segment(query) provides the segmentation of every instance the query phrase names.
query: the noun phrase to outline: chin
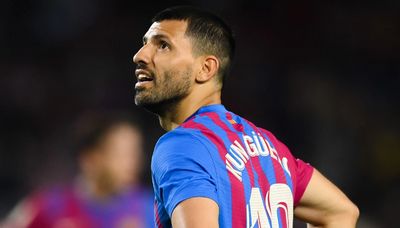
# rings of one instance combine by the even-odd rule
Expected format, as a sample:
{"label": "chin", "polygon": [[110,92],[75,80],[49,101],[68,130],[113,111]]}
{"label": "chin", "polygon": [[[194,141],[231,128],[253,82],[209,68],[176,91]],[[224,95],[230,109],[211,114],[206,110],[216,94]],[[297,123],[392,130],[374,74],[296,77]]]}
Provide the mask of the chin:
{"label": "chin", "polygon": [[149,102],[143,101],[145,100],[135,98],[135,104],[139,107],[141,107],[152,113],[157,114],[157,115],[161,113],[162,109],[160,108],[160,104],[156,103]]}
{"label": "chin", "polygon": [[185,96],[174,96],[170,98],[164,98],[160,99],[160,97],[150,96],[145,96],[145,94],[136,94],[135,99],[135,104],[140,107],[142,107],[151,112],[157,115],[163,115],[163,113],[167,112],[175,107]]}
{"label": "chin", "polygon": [[149,100],[145,98],[147,97],[140,94],[137,92],[134,98],[135,102],[136,105],[140,107],[144,107],[145,106],[149,103],[152,103],[148,101]]}

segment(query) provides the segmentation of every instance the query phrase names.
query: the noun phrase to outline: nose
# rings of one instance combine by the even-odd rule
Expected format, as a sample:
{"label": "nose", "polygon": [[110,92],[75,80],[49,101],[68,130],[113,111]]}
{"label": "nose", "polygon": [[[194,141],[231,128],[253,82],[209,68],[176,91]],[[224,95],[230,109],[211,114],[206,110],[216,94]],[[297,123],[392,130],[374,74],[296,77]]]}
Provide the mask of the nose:
{"label": "nose", "polygon": [[148,49],[147,45],[143,45],[141,49],[140,48],[136,54],[135,54],[133,58],[133,62],[137,64],[142,64],[147,65],[149,63],[151,54],[149,48]]}

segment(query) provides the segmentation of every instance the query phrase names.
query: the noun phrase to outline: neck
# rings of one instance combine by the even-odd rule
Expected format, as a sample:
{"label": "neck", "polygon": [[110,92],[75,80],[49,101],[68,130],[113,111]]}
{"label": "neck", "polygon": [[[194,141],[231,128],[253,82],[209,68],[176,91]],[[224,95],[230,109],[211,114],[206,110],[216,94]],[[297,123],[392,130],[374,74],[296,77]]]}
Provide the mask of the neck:
{"label": "neck", "polygon": [[[199,93],[192,90],[192,93],[178,102],[172,105],[166,110],[162,113],[158,115],[161,127],[166,131],[170,131],[174,129],[180,125],[188,118],[193,114],[199,109],[204,106],[216,104],[221,104],[221,93],[222,92],[218,91],[207,96],[200,96],[203,95]],[[200,89],[196,91],[201,91]]]}

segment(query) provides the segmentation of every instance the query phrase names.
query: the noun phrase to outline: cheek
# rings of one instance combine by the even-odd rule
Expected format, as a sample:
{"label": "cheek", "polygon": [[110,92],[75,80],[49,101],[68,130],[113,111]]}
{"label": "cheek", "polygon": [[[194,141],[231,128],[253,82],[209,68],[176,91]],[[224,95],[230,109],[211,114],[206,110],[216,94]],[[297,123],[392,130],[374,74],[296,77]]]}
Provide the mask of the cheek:
{"label": "cheek", "polygon": [[[171,65],[171,59],[167,58],[164,56],[157,56],[153,58],[154,63],[154,67],[156,71],[160,71],[164,71],[169,68],[169,65]],[[158,73],[160,72],[156,72]]]}
{"label": "cheek", "polygon": [[191,56],[183,55],[178,56],[174,55],[160,55],[155,57],[154,58],[154,63],[156,71],[157,74],[169,71],[175,71],[183,69],[185,69],[190,66],[193,66],[194,64],[193,58]]}

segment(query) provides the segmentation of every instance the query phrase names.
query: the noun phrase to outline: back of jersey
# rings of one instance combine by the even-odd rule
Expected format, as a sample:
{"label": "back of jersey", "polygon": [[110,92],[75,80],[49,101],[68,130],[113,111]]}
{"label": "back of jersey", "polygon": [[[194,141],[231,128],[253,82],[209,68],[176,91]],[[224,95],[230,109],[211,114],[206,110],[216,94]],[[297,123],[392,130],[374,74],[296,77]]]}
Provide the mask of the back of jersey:
{"label": "back of jersey", "polygon": [[295,159],[285,145],[280,142],[269,132],[254,125],[250,122],[239,116],[227,111],[222,106],[217,106],[211,111],[199,113],[181,126],[187,129],[194,129],[198,131],[198,137],[208,149],[213,163],[209,171],[215,180],[220,212],[219,222],[221,227],[293,227],[293,210],[295,205],[301,197],[311,176],[313,168],[300,160]]}

